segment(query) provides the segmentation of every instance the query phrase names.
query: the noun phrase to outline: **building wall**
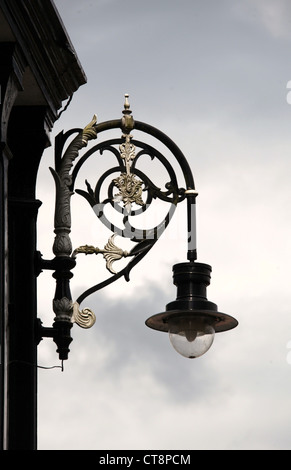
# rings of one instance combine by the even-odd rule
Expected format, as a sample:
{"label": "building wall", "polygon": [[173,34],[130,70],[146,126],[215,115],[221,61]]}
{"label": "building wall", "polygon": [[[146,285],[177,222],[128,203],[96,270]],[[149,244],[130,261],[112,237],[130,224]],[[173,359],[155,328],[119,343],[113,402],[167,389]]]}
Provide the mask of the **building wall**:
{"label": "building wall", "polygon": [[64,100],[68,100],[78,88],[86,82],[86,77],[53,2],[49,0],[0,0],[0,84],[1,88],[0,127],[0,314],[1,336],[1,434],[0,449],[35,449],[37,440],[37,378],[36,371],[37,355],[36,320],[37,291],[36,286],[37,269],[35,265],[36,245],[36,224],[38,208],[42,202],[35,200],[35,187],[38,168],[44,150],[50,143],[49,135]]}

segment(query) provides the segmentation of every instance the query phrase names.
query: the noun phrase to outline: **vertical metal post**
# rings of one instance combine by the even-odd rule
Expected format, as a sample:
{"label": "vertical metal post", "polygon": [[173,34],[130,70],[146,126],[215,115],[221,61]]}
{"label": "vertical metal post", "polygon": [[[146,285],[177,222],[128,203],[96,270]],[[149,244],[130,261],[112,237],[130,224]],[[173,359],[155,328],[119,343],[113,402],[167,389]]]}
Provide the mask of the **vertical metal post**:
{"label": "vertical metal post", "polygon": [[187,217],[188,239],[188,247],[187,258],[190,262],[194,262],[197,258],[197,251],[196,228],[196,199],[198,192],[193,189],[189,189],[184,192],[187,198]]}

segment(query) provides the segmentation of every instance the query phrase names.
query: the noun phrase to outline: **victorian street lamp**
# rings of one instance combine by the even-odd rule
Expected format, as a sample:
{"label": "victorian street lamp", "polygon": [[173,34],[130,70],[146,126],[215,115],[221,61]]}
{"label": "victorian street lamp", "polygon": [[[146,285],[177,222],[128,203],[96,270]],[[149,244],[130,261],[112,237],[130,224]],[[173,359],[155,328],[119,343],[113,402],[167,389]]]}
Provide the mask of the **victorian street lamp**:
{"label": "victorian street lamp", "polygon": [[[183,201],[187,200],[187,219],[188,239],[187,262],[177,264],[173,266],[173,280],[177,288],[177,299],[167,305],[165,311],[152,316],[146,320],[146,326],[159,331],[168,332],[173,347],[183,356],[189,358],[199,357],[209,349],[213,341],[215,333],[225,331],[236,327],[238,323],[234,318],[218,311],[216,304],[207,300],[206,289],[210,282],[211,266],[197,262],[196,235],[196,218],[195,211],[197,194],[192,173],[185,156],[171,139],[155,127],[133,119],[127,94],[125,100],[122,119],[108,121],[98,124],[96,115],[85,129],[73,129],[65,133],[61,132],[55,139],[55,169],[50,169],[55,181],[56,193],[54,228],[55,236],[53,250],[55,257],[51,260],[44,260],[38,251],[37,256],[38,273],[45,269],[53,269],[56,286],[53,308],[55,315],[53,326],[48,328],[42,326],[42,322],[38,319],[38,342],[44,337],[52,337],[57,345],[57,350],[62,361],[68,358],[69,346],[72,340],[71,329],[74,323],[84,328],[90,328],[96,321],[95,314],[88,308],[80,309],[80,304],[91,294],[101,289],[122,277],[129,281],[130,271],[151,249],[168,226],[178,204]],[[70,237],[71,227],[71,197],[74,192],[84,197],[98,218],[113,234],[102,249],[92,245],[84,245],[73,249]],[[71,270],[75,267],[77,256],[81,254],[103,254],[110,277],[88,289],[73,303],[70,288]],[[76,178],[84,164],[90,157],[98,155],[102,156],[108,152],[116,159],[116,166],[110,168],[100,176],[93,189],[90,182],[86,180],[86,189],[75,189]],[[131,223],[134,217],[144,214],[158,200],[167,203],[167,212],[161,221],[152,228],[138,228]],[[158,162],[167,174],[163,190],[155,184],[153,171],[149,177],[139,166],[146,155]],[[132,131],[137,131],[158,143],[179,166],[184,179],[183,186],[178,183],[178,178],[168,157],[155,145],[132,139]],[[104,131],[119,129],[123,132],[121,137],[102,141],[92,147],[80,156],[81,149],[87,147],[89,141],[100,137]],[[128,237],[135,246],[127,252],[115,244],[115,236]],[[122,218],[121,227],[111,221],[106,211],[107,207],[113,208]],[[122,258],[130,258],[128,264],[119,271],[115,271],[113,264]],[[109,179],[105,196],[101,196],[103,187]],[[74,133],[76,135],[64,150],[68,140]]]}

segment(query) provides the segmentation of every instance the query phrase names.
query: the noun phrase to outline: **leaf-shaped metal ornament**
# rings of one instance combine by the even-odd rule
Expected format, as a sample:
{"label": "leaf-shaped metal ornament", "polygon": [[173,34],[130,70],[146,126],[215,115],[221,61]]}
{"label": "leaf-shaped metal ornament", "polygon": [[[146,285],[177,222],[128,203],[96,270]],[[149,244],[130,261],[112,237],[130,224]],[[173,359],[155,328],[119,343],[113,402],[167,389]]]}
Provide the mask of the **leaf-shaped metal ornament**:
{"label": "leaf-shaped metal ornament", "polygon": [[105,246],[103,252],[103,256],[106,261],[106,267],[112,274],[116,274],[116,272],[112,267],[113,262],[119,260],[123,257],[127,257],[129,253],[116,246],[114,243],[114,241],[116,234],[113,234],[108,241],[108,242]]}
{"label": "leaf-shaped metal ornament", "polygon": [[106,261],[106,267],[112,274],[116,274],[112,267],[112,263],[124,257],[130,256],[128,252],[123,250],[115,245],[114,241],[116,234],[115,232],[109,239],[107,243],[104,247],[104,249],[100,249],[91,245],[83,245],[73,251],[72,257],[76,257],[77,253],[83,253],[87,255],[90,254],[97,254],[102,253],[104,258]]}

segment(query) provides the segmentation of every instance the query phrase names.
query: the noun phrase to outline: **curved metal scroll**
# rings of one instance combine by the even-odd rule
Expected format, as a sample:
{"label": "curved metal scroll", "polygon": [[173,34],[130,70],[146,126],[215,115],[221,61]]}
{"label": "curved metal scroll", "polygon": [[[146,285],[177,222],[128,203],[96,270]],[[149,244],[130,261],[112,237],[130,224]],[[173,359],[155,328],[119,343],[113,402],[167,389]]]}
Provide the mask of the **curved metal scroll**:
{"label": "curved metal scroll", "polygon": [[[159,130],[145,123],[133,120],[127,99],[122,119],[108,121],[98,124],[94,122],[94,131],[97,137],[104,131],[115,129],[121,129],[123,133],[121,138],[107,140],[93,146],[78,160],[73,169],[69,189],[71,195],[74,191],[85,198],[93,209],[96,215],[105,226],[114,233],[103,249],[89,245],[85,245],[75,249],[72,255],[73,259],[79,253],[102,253],[113,276],[87,290],[75,301],[79,305],[86,297],[124,276],[128,282],[131,269],[149,252],[168,225],[175,211],[177,204],[185,199],[187,193],[195,190],[193,175],[186,159],[182,152],[172,140]],[[81,168],[88,158],[98,152],[101,156],[106,152],[110,152],[116,159],[117,164],[100,176],[93,189],[86,179],[87,190],[74,189],[76,179]],[[138,229],[132,225],[130,219],[146,211],[155,198],[170,204],[169,210],[161,223],[150,229]],[[174,169],[166,157],[158,150],[150,145],[138,140],[133,140],[130,131],[138,130],[155,138],[167,147],[181,168],[185,182],[185,187],[179,187]],[[155,185],[151,178],[138,168],[138,163],[146,155],[160,162],[166,170],[169,178],[163,190]],[[72,134],[81,132],[81,129],[73,129],[65,134],[59,134],[56,139],[56,146],[55,161],[56,171],[62,167],[62,154],[65,143]],[[108,203],[122,215],[123,228],[117,227],[106,217],[104,208]],[[116,246],[114,242],[115,235],[128,238],[136,244],[128,253]],[[112,269],[112,262],[123,257],[131,257],[127,266],[117,273]],[[113,178],[108,187],[106,199],[101,200],[101,189],[104,182],[109,177]],[[113,177],[117,173],[118,177]]]}

